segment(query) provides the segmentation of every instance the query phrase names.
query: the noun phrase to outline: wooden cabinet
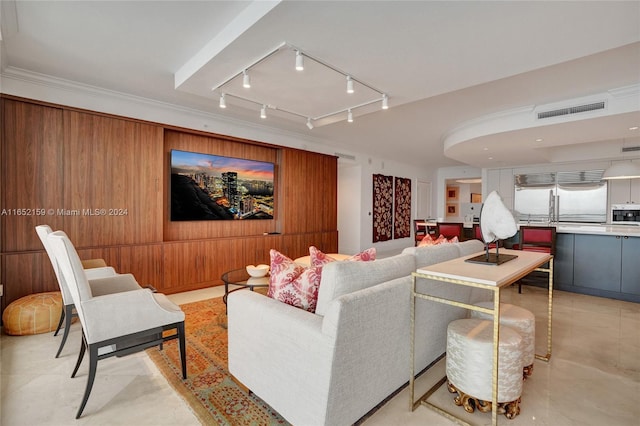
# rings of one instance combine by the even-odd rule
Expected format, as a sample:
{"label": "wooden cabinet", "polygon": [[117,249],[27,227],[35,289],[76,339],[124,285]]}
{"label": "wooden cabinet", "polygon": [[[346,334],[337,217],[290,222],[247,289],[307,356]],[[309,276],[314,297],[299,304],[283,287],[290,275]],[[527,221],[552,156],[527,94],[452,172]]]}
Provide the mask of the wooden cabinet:
{"label": "wooden cabinet", "polygon": [[606,235],[558,234],[554,276],[559,289],[598,296],[607,297],[636,302],[640,302],[640,265],[638,261],[640,250],[640,237]]}
{"label": "wooden cabinet", "polygon": [[620,237],[611,236],[589,235],[576,234],[575,237],[574,259],[575,263],[574,270],[574,285],[580,287],[587,287],[596,289],[616,292],[620,292],[621,262],[621,242]]}
{"label": "wooden cabinet", "polygon": [[63,208],[64,179],[63,174],[64,147],[60,142],[63,136],[62,109],[2,99],[2,124],[1,150],[2,164],[0,168],[2,187],[0,191],[1,196],[0,217],[2,241],[1,252],[14,252],[32,250],[43,250],[34,228],[40,224],[48,224],[54,229],[62,228],[63,216],[57,213]]}
{"label": "wooden cabinet", "polygon": [[609,198],[610,204],[620,204],[631,203],[640,204],[640,179],[616,179],[614,180],[609,180],[608,183]]}
{"label": "wooden cabinet", "polygon": [[280,211],[281,233],[286,234],[295,234],[326,231],[337,229],[337,158],[310,152],[292,149],[283,149],[281,157],[281,170],[280,188],[278,192],[278,207]]}
{"label": "wooden cabinet", "polygon": [[[19,297],[33,293],[58,289],[50,262],[34,229],[37,224],[49,224],[54,230],[63,229],[77,248],[81,259],[101,258],[120,273],[132,273],[141,285],[150,284],[166,294],[220,284],[223,272],[250,264],[269,263],[269,250],[273,248],[292,258],[308,255],[308,247],[313,244],[326,253],[337,252],[337,157],[231,137],[181,129],[0,94],[0,209],[9,212],[0,216],[0,273],[4,290],[2,308]],[[171,222],[169,214],[169,151],[177,149],[271,162],[276,165],[276,211],[274,220]]]}
{"label": "wooden cabinet", "polygon": [[622,237],[621,241],[622,245],[621,251],[622,259],[621,284],[621,292],[640,296],[640,237]]}
{"label": "wooden cabinet", "polygon": [[48,257],[44,251],[34,252],[8,254],[1,254],[2,276],[2,281],[4,285],[4,295],[2,299],[2,310],[12,301],[24,296],[35,293],[60,290]]}
{"label": "wooden cabinet", "polygon": [[141,286],[151,285],[160,291],[163,287],[164,283],[163,276],[164,276],[163,257],[163,244],[150,244],[148,245],[140,245],[124,246],[120,247],[119,252],[120,263],[118,272],[123,273],[132,273]]}
{"label": "wooden cabinet", "polygon": [[162,138],[162,128],[121,119],[74,111],[64,111],[65,151],[69,160],[64,162],[64,207],[74,214],[65,216],[63,228],[77,247],[125,244],[136,244],[162,241],[162,181],[163,177]]}
{"label": "wooden cabinet", "polygon": [[575,234],[556,233],[556,253],[554,257],[554,287],[560,290],[570,290],[573,285],[574,277],[573,269],[574,267],[574,248]]}

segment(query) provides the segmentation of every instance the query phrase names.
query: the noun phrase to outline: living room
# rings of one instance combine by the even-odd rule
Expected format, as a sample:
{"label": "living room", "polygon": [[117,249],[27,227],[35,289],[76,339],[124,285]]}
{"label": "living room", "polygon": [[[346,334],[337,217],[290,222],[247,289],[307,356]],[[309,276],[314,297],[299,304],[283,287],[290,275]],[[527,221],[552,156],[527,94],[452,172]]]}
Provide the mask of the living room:
{"label": "living room", "polygon": [[[372,174],[407,178],[412,182],[411,219],[417,219],[419,181],[431,184],[428,217],[446,217],[446,182],[455,179],[482,176],[482,196],[498,189],[509,209],[514,207],[513,175],[524,172],[604,169],[617,162],[638,161],[637,152],[620,149],[637,145],[638,99],[640,48],[638,5],[634,2],[515,3],[420,2],[398,5],[388,2],[339,2],[329,7],[318,2],[115,3],[2,1],[1,24],[3,148],[2,209],[49,208],[61,209],[130,208],[124,218],[46,216],[51,227],[67,231],[85,257],[99,257],[179,300],[179,294],[221,283],[222,272],[248,264],[268,262],[268,249],[277,248],[292,258],[304,255],[311,244],[326,252],[357,253],[374,246],[382,258],[414,245],[412,236],[373,242]],[[275,220],[219,224],[181,223],[169,220],[169,157],[171,150],[202,152],[273,162],[280,182]],[[247,68],[284,40],[306,54],[307,67],[316,59],[356,77],[356,92],[369,84],[387,96],[389,110],[381,110],[378,103],[358,108],[351,102],[354,122],[347,122],[346,111],[307,124],[307,113],[302,117],[275,109],[280,100],[265,99],[267,119],[259,118],[260,106],[226,96],[227,108],[219,109],[220,92],[211,88]],[[55,277],[33,229],[40,219],[2,216],[2,308],[25,294],[56,289]],[[587,309],[618,309],[621,340],[610,343],[622,352],[604,363],[632,374],[637,387],[637,372],[625,359],[637,352],[636,305],[596,298]],[[607,108],[542,124],[526,122],[532,113],[591,101],[605,94]],[[18,124],[38,135],[39,150],[21,149],[18,133],[8,133]],[[180,406],[155,372],[147,384]],[[183,260],[190,257],[209,264],[203,278],[187,278],[198,266]],[[65,351],[65,363],[72,362],[80,335],[76,328]],[[195,241],[219,244],[202,260]],[[150,190],[142,198],[124,188],[133,181]],[[387,423],[411,422],[402,406]],[[70,368],[52,359],[49,367],[67,375]],[[141,135],[128,145],[117,142],[134,131]],[[28,412],[24,406],[9,404],[3,412]],[[254,88],[259,84],[259,63],[252,74]],[[94,406],[84,422],[103,411]],[[66,377],[52,393],[64,393]],[[327,34],[326,25],[335,21],[335,33]],[[630,195],[637,187],[628,181],[624,183]],[[117,412],[118,402],[110,402],[109,414]],[[635,407],[625,407],[627,417],[633,418]],[[441,418],[422,417],[422,421],[444,422]],[[282,83],[266,91],[278,95]],[[117,150],[100,149],[107,140]],[[109,186],[121,188],[121,194],[110,194]],[[112,424],[126,424],[132,418],[121,418]],[[116,391],[117,401],[130,398]],[[311,103],[302,93],[296,101]],[[155,419],[174,418],[166,413]],[[39,152],[35,164],[31,152]]]}

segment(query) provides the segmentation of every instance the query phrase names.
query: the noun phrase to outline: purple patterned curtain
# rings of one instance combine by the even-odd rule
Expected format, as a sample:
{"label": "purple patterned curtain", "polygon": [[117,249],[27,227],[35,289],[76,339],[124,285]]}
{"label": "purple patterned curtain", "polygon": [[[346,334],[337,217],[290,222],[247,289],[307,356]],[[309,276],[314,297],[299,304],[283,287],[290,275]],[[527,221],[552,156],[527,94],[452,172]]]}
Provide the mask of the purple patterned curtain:
{"label": "purple patterned curtain", "polygon": [[395,180],[394,203],[394,239],[410,237],[411,229],[411,179],[396,177]]}
{"label": "purple patterned curtain", "polygon": [[392,218],[393,196],[393,177],[375,174],[373,176],[373,242],[386,241],[392,239]]}

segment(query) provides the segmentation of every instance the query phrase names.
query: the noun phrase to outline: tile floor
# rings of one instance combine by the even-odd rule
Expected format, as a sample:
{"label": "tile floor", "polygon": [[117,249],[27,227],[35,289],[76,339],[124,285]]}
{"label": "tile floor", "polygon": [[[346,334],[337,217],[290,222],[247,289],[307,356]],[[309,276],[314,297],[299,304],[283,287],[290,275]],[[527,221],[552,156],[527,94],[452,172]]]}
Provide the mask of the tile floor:
{"label": "tile floor", "polygon": [[[554,300],[553,354],[550,364],[536,360],[533,375],[524,385],[520,415],[513,421],[499,416],[499,424],[517,426],[525,425],[570,426],[579,425],[638,426],[640,417],[640,304],[617,301],[556,291]],[[60,358],[54,359],[60,337],[53,337],[52,333],[17,337],[2,335],[0,339],[0,424],[4,426],[71,425],[199,425],[198,421],[144,353],[122,358],[111,358],[100,362],[93,391],[81,419],[73,420],[83,393],[87,370],[85,361],[76,379],[68,378],[75,362],[80,339],[79,324],[75,323]],[[408,389],[404,389],[364,422],[364,426],[413,425],[450,425],[454,423],[424,407],[409,411]],[[503,301],[511,301],[532,310],[538,319],[537,330],[538,353],[546,352],[546,290],[525,285],[521,296],[513,286],[503,293]],[[490,414],[466,414],[462,408],[453,405],[451,396],[444,387],[434,393],[432,401],[476,424],[490,424]],[[169,296],[178,304],[221,295],[220,287]],[[424,392],[432,382],[443,376],[444,364],[440,363],[417,380],[417,394]]]}

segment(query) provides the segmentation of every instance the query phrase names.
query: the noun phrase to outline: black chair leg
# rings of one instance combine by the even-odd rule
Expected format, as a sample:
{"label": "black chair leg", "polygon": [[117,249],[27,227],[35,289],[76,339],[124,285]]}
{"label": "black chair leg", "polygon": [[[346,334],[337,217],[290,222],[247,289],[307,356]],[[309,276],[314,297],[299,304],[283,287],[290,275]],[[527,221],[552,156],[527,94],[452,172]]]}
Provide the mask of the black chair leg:
{"label": "black chair leg", "polygon": [[84,337],[84,332],[82,338],[81,342],[81,346],[77,361],[74,369],[72,373],[71,378],[74,378],[82,362],[85,353],[86,347],[86,343]]}
{"label": "black chair leg", "polygon": [[187,379],[186,364],[186,351],[185,334],[184,321],[178,324],[179,345],[180,349],[181,363],[183,379]]}
{"label": "black chair leg", "polygon": [[71,324],[73,317],[73,309],[74,309],[73,305],[67,305],[64,309],[66,312],[62,315],[65,319],[65,323],[63,335],[59,348],[56,354],[55,358],[58,358],[66,342],[69,332]]}
{"label": "black chair leg", "polygon": [[57,336],[63,322],[65,318],[65,313],[66,307],[64,304],[61,309],[61,316],[58,324],[56,329],[54,333],[54,336]]}
{"label": "black chair leg", "polygon": [[94,381],[97,368],[98,356],[98,346],[94,344],[95,345],[89,345],[89,359],[90,363],[89,368],[89,373],[86,386],[85,391],[82,402],[80,406],[76,415],[76,419],[80,418],[81,415],[85,407],[92,389]]}

